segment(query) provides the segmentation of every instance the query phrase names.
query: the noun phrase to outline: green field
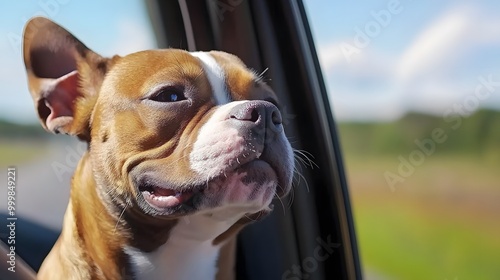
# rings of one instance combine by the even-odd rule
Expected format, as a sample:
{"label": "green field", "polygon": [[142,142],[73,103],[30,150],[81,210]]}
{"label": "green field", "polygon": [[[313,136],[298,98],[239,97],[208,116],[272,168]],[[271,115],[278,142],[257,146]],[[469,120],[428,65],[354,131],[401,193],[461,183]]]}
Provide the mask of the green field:
{"label": "green field", "polygon": [[49,133],[45,132],[39,124],[19,124],[0,119],[0,166],[7,166],[18,165],[37,158],[44,154],[46,151]]}
{"label": "green field", "polygon": [[391,189],[384,178],[384,171],[395,171],[398,164],[397,156],[352,156],[348,154],[345,159],[347,167],[359,244],[363,266],[368,271],[374,271],[390,279],[500,279],[500,171],[500,165],[493,162],[489,163],[478,157],[464,156],[434,155],[426,159],[405,182]]}
{"label": "green field", "polygon": [[22,140],[16,139],[18,140],[0,140],[0,166],[16,166],[20,164],[40,157],[46,152],[45,148],[47,144],[44,142],[36,141]]}

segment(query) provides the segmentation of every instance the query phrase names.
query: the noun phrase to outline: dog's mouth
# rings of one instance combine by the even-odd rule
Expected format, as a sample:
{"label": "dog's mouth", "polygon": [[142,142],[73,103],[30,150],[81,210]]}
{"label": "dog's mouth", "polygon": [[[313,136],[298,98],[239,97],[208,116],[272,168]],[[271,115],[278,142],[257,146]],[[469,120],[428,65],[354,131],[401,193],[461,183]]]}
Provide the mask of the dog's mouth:
{"label": "dog's mouth", "polygon": [[[160,215],[186,214],[189,212],[195,211],[203,204],[208,207],[214,207],[220,203],[224,197],[228,199],[242,200],[251,199],[259,193],[263,193],[265,188],[261,188],[261,186],[269,186],[269,182],[276,188],[272,191],[278,193],[281,191],[280,184],[286,183],[285,179],[279,176],[278,169],[274,167],[267,161],[259,159],[254,159],[240,165],[232,167],[211,178],[188,185],[180,186],[162,179],[156,172],[142,172],[134,181],[139,194],[143,199],[146,204],[142,206],[146,212],[153,213]],[[252,192],[245,193],[248,185],[254,184]],[[249,196],[244,199],[239,196]],[[227,194],[231,190],[231,194]]]}
{"label": "dog's mouth", "polygon": [[144,183],[139,185],[139,190],[142,195],[146,201],[152,206],[162,209],[167,208],[171,208],[182,204],[186,202],[194,196],[195,192],[194,190],[190,190],[182,191],[161,187],[150,183]]}

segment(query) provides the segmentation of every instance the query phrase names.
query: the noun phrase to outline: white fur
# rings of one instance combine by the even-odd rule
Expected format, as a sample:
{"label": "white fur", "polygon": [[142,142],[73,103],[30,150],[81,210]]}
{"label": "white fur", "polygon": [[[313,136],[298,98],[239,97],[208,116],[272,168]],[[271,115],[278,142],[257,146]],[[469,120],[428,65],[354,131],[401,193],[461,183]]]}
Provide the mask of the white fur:
{"label": "white fur", "polygon": [[226,104],[230,102],[230,98],[227,89],[225,79],[225,73],[215,59],[209,54],[205,52],[192,52],[191,55],[195,56],[202,62],[202,66],[207,76],[213,91],[217,106],[218,105]]}
{"label": "white fur", "polygon": [[[220,247],[212,244],[213,239],[225,231],[239,219],[240,215],[234,215],[230,218],[224,215],[224,219],[214,219],[213,214],[209,215],[206,213],[199,212],[197,214],[183,218],[179,222],[172,230],[166,243],[153,252],[146,253],[131,247],[128,247],[123,250],[131,257],[133,271],[135,275],[134,279],[145,280],[209,280],[214,279],[217,271],[216,264]],[[219,209],[217,212],[225,213],[228,209]]]}
{"label": "white fur", "polygon": [[[211,178],[220,174],[220,170],[227,165],[229,160],[234,160],[236,154],[240,153],[245,147],[245,140],[240,135],[239,137],[237,128],[229,127],[222,122],[232,108],[248,101],[235,101],[217,108],[214,113],[201,128],[193,145],[193,149],[190,155],[190,167],[195,171],[206,176],[207,178]],[[219,153],[221,144],[228,153]]]}

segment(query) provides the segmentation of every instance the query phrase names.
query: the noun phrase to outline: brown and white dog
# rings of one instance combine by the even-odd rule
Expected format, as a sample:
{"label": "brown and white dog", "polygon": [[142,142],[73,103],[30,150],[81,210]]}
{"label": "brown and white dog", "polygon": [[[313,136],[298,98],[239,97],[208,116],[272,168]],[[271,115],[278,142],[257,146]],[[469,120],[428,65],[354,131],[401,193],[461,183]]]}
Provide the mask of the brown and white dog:
{"label": "brown and white dog", "polygon": [[173,49],[142,51],[122,57],[103,58],[89,49],[64,29],[46,18],[34,18],[26,25],[24,37],[24,59],[31,93],[42,125],[47,131],[72,135],[90,144],[73,175],[70,199],[60,237],[41,267],[38,277],[42,279],[196,279],[231,278],[234,264],[234,235],[244,224],[268,213],[273,197],[286,195],[290,190],[294,165],[292,149],[283,131],[281,115],[277,107],[275,94],[235,56],[222,52],[189,52]]}

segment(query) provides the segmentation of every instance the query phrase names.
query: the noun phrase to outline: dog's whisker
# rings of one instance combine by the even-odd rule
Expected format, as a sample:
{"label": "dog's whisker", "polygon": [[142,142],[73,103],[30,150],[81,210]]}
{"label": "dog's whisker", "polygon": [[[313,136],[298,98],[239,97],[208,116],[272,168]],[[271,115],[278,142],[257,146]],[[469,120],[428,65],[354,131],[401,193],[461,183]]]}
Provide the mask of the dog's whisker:
{"label": "dog's whisker", "polygon": [[294,167],[292,181],[293,179],[293,183],[296,187],[297,186],[300,184],[300,177],[296,176],[296,172],[297,173],[299,172],[296,167]]}
{"label": "dog's whisker", "polygon": [[206,182],[206,187],[208,190],[210,181],[210,176],[207,175]]}
{"label": "dog's whisker", "polygon": [[[310,192],[309,186],[307,181],[305,177],[305,176],[298,172],[294,173],[298,175],[296,176],[300,176],[298,177],[302,179],[301,180],[303,180],[306,187],[307,192]],[[300,180],[298,181],[300,182]]]}
{"label": "dog's whisker", "polygon": [[119,223],[124,213],[129,205],[130,201],[127,201],[120,215],[119,216],[117,221],[115,225],[113,233],[115,233]]}
{"label": "dog's whisker", "polygon": [[304,160],[296,156],[294,156],[294,160],[296,163],[294,167],[294,171],[295,170],[298,172],[302,172],[303,169],[302,165],[307,166],[304,161]]}
{"label": "dog's whisker", "polygon": [[314,158],[314,156],[310,153],[304,150],[293,149],[294,155],[295,157],[296,155],[298,159],[299,158],[303,160],[308,160],[306,161],[309,162],[304,164],[308,166],[312,169],[314,169],[314,167],[319,168],[319,166],[310,158]]}
{"label": "dog's whisker", "polygon": [[309,157],[316,158],[312,155],[313,154],[305,150],[295,149],[294,150],[294,151],[299,152],[300,152],[305,155]]}
{"label": "dog's whisker", "polygon": [[283,213],[287,214],[286,213],[286,208],[281,198],[276,194],[275,195],[276,197],[279,201],[282,207],[283,211]]}
{"label": "dog's whisker", "polygon": [[288,201],[288,207],[290,208],[293,202],[295,195],[295,190],[292,188],[290,191],[290,195]]}
{"label": "dog's whisker", "polygon": [[270,68],[265,68],[267,69],[264,69],[261,73],[257,75],[256,81],[263,81],[264,79],[264,75],[269,69]]}
{"label": "dog's whisker", "polygon": [[307,167],[308,165],[308,163],[302,158],[298,155],[294,154],[294,159],[296,159],[299,164],[299,162],[301,163],[305,166]]}
{"label": "dog's whisker", "polygon": [[188,143],[182,148],[184,149],[180,152],[183,152],[189,147],[193,145],[192,143]]}

